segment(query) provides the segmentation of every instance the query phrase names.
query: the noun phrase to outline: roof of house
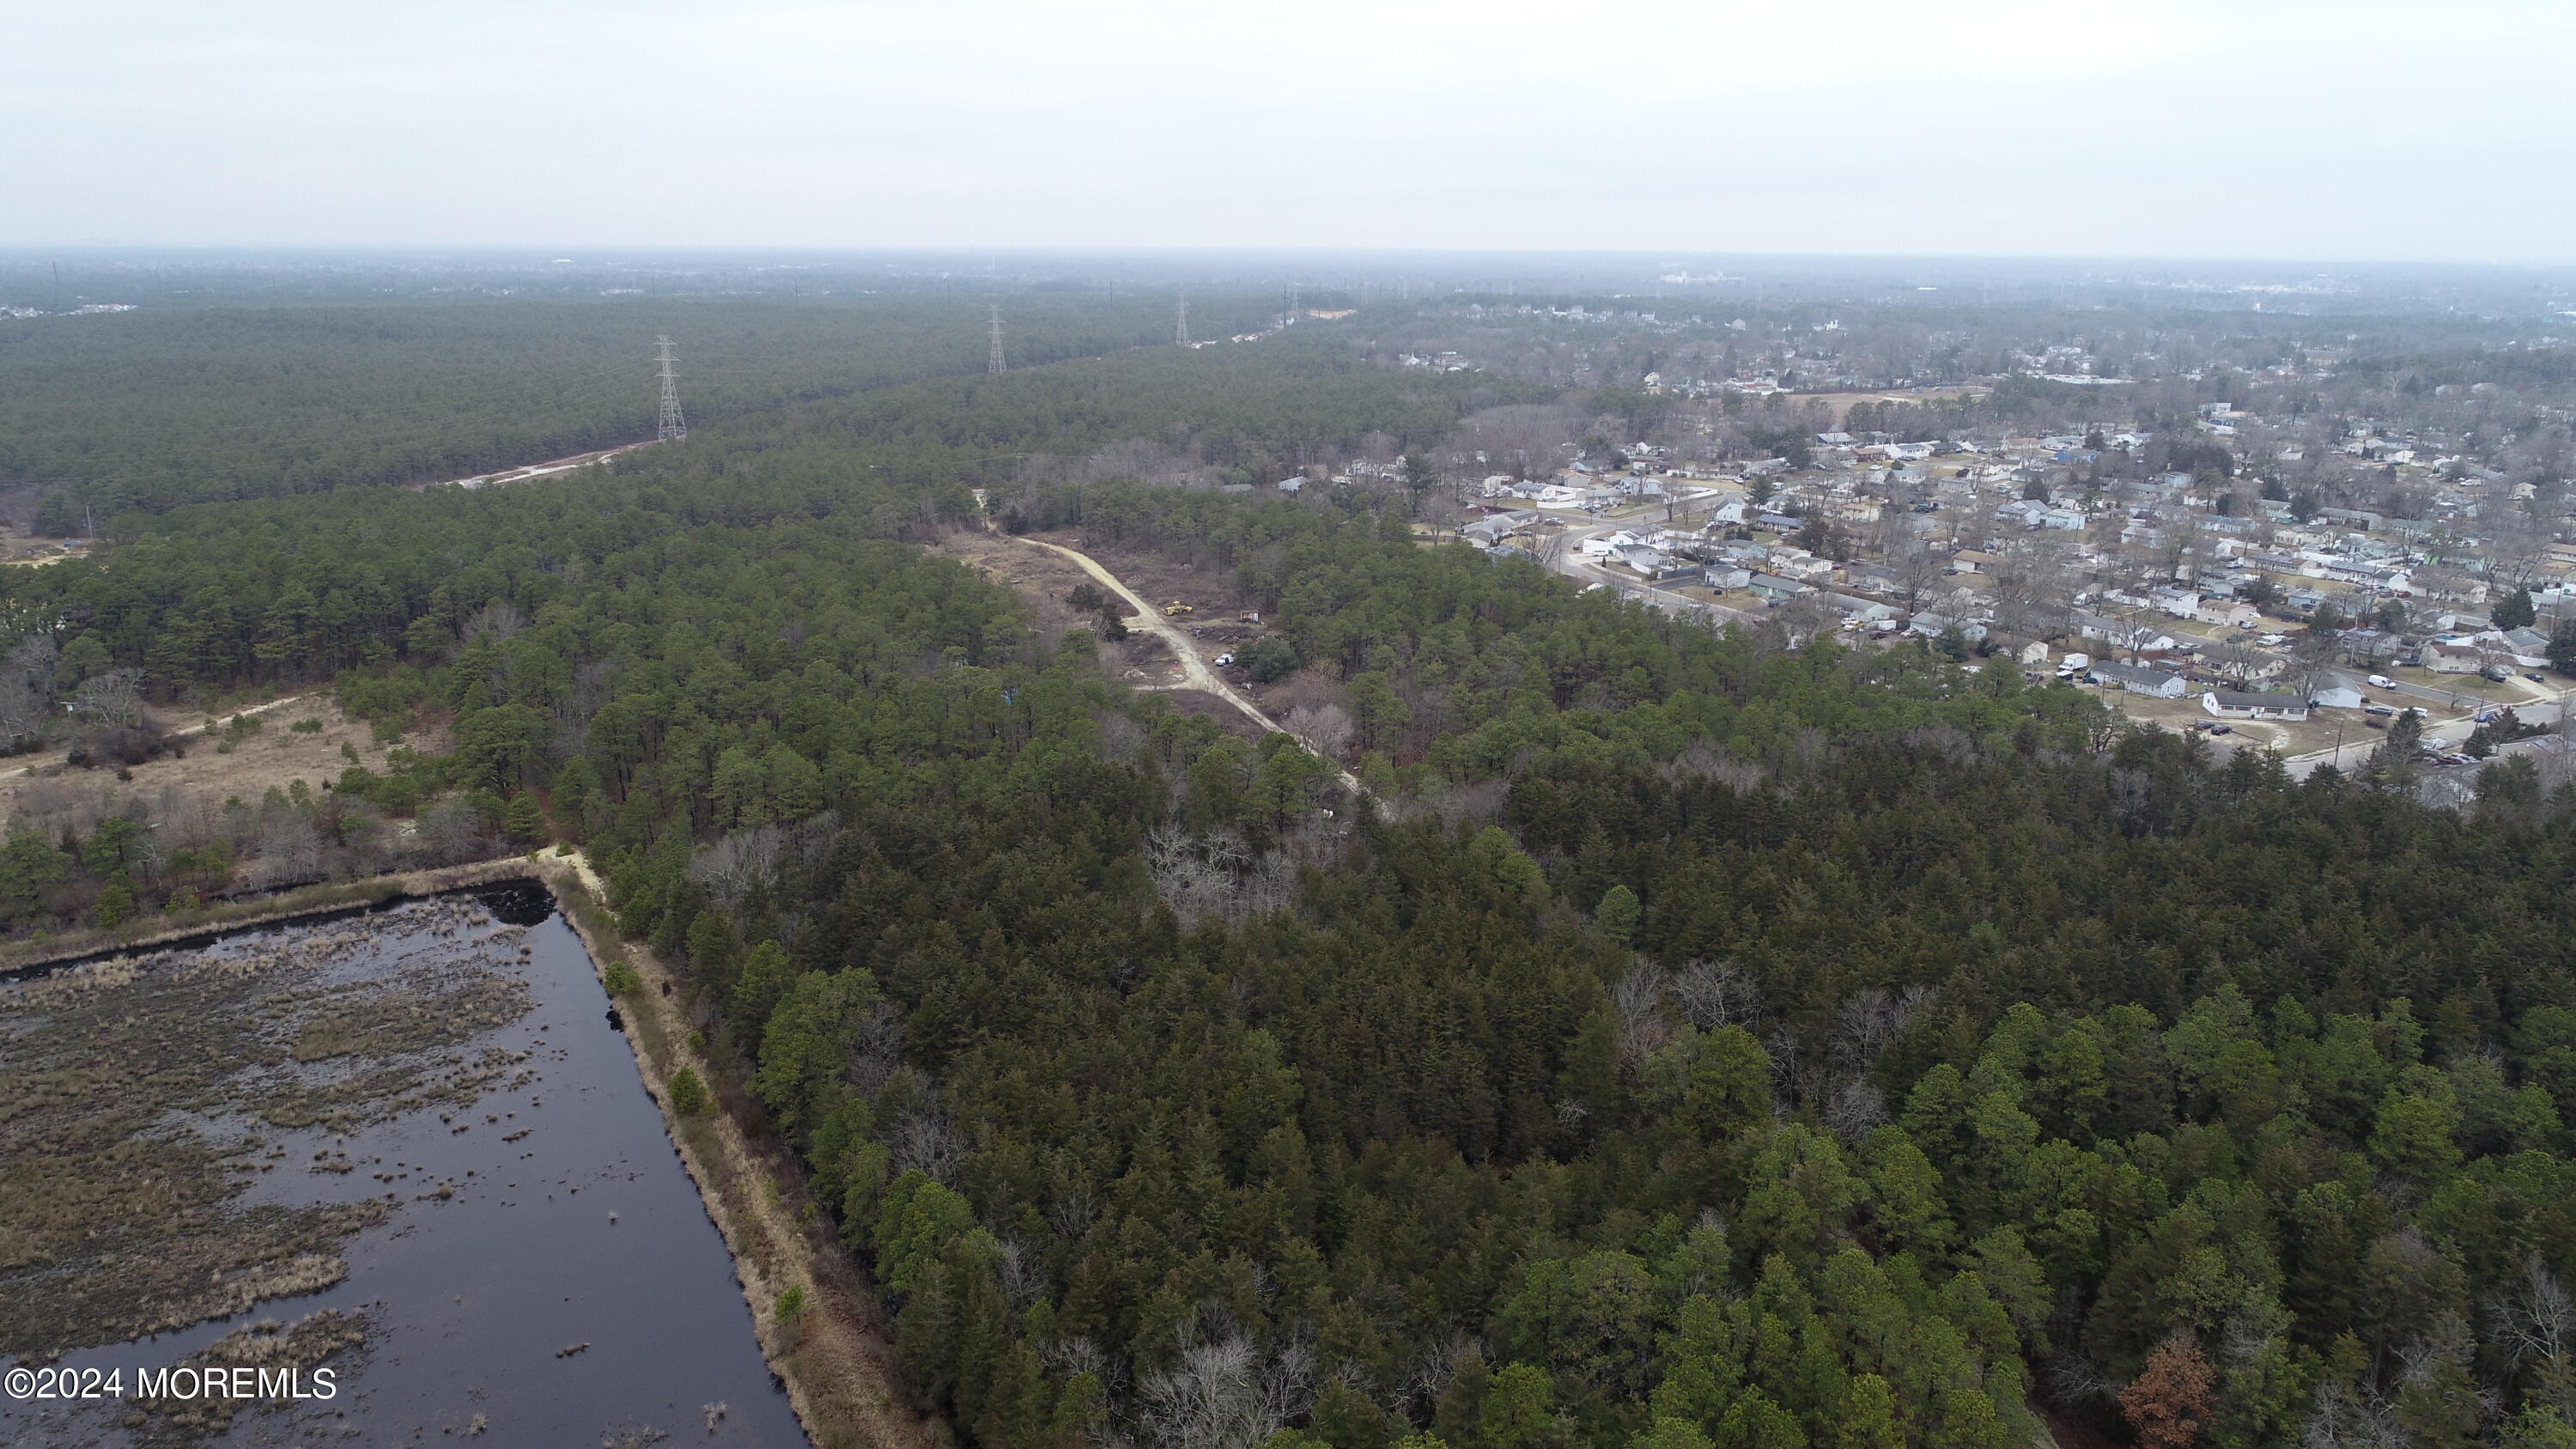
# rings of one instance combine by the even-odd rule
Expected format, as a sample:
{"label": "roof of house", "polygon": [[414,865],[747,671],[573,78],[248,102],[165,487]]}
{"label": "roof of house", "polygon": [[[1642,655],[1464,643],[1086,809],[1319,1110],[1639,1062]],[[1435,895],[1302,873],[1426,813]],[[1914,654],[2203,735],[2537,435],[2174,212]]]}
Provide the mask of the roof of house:
{"label": "roof of house", "polygon": [[2307,709],[2307,702],[2294,695],[2254,693],[2213,689],[2212,694],[2221,708],[2262,710]]}
{"label": "roof of house", "polygon": [[2111,679],[2133,688],[2161,690],[2181,680],[2181,676],[2170,672],[2106,661],[2094,663],[2090,672],[2098,678]]}

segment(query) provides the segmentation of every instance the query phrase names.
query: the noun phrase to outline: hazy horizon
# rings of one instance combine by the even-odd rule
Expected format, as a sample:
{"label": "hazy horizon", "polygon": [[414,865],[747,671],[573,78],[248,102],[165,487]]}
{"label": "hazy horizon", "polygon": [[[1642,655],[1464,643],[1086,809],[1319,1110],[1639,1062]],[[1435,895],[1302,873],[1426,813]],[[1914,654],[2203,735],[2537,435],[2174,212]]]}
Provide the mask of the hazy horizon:
{"label": "hazy horizon", "polygon": [[1942,10],[1856,0],[1828,27],[1783,4],[1633,5],[1573,18],[1522,6],[1309,7],[1294,20],[1142,3],[1073,15],[1015,3],[922,15],[868,7],[776,5],[717,16],[672,5],[486,4],[364,13],[292,0],[243,12],[151,3],[31,17],[0,119],[20,141],[0,157],[0,247],[415,249],[1571,252],[1737,256],[2551,266],[2576,262],[2576,203],[2546,185],[2576,141],[2576,102],[2550,72],[2576,39],[2576,14],[2522,0],[2472,0],[2433,16],[2397,4],[1979,3]]}

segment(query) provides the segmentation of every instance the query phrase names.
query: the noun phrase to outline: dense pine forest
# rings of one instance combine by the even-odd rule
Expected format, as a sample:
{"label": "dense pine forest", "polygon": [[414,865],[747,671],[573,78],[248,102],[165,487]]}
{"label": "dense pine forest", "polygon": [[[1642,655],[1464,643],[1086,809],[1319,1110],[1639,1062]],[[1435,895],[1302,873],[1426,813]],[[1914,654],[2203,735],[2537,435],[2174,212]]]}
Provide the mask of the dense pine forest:
{"label": "dense pine forest", "polygon": [[[619,925],[686,970],[722,1101],[791,1144],[885,1302],[908,1396],[958,1445],[1475,1449],[2000,1449],[2011,1444],[2576,1446],[2576,800],[2504,765],[2456,812],[2325,769],[2294,783],[2267,756],[2123,729],[2087,697],[1911,650],[1800,649],[1666,617],[1514,560],[1419,540],[1401,490],[1289,500],[1093,475],[1078,463],[1135,440],[1243,481],[1368,437],[1428,447],[1518,384],[1362,366],[1321,340],[1125,352],[988,378],[973,320],[947,353],[731,416],[588,477],[511,490],[294,493],[273,436],[199,465],[99,555],[0,577],[17,654],[39,639],[46,691],[129,670],[163,698],[253,683],[324,684],[389,735],[453,741],[337,778],[314,828],[351,842],[448,808],[500,838],[578,842],[611,881]],[[918,547],[987,514],[1009,529],[1069,528],[1215,569],[1354,710],[1350,757],[1327,761],[1279,733],[1251,741],[1118,681],[1091,629],[1045,630],[1011,589]],[[220,871],[14,825],[0,862],[0,910],[22,925],[113,888],[146,909]],[[501,439],[424,436],[365,445],[346,481],[394,481]],[[1108,348],[1124,316],[1070,312],[1065,353]],[[517,426],[556,438],[580,410],[536,397]]]}
{"label": "dense pine forest", "polygon": [[[318,493],[344,487],[441,481],[650,438],[656,429],[655,335],[672,335],[680,358],[684,408],[700,424],[930,376],[984,371],[988,355],[986,297],[909,292],[821,299],[623,298],[579,302],[203,308],[0,321],[0,486],[42,489],[42,531],[65,536],[132,507],[155,511],[190,502]],[[1027,367],[1170,339],[1171,300],[1034,293],[1012,296],[1005,322],[1006,361]],[[1197,302],[1206,327],[1255,326],[1266,303],[1218,296]]]}

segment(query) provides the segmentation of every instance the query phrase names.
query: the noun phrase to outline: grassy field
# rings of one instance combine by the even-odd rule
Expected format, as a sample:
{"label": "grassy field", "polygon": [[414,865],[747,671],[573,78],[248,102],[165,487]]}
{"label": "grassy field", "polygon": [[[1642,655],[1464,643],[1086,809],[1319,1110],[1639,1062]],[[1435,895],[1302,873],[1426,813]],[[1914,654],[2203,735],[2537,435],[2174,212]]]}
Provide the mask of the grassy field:
{"label": "grassy field", "polygon": [[1927,388],[1920,390],[1903,389],[1883,392],[1851,392],[1802,395],[1798,400],[1801,405],[1811,398],[1825,402],[1831,410],[1838,427],[1854,405],[1865,403],[1875,404],[1891,402],[1919,404],[1937,400],[1949,400],[1964,396],[1982,396],[1986,389],[1961,385]]}

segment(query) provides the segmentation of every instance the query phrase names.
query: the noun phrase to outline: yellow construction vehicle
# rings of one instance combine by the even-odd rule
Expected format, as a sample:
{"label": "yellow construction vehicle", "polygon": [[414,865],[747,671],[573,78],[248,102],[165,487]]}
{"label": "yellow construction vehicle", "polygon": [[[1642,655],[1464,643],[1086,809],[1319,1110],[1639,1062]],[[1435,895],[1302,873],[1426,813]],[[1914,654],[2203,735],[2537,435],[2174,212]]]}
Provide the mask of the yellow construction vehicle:
{"label": "yellow construction vehicle", "polygon": [[1176,617],[1190,614],[1194,612],[1194,607],[1177,599],[1172,601],[1164,607],[1163,612],[1168,617]]}

